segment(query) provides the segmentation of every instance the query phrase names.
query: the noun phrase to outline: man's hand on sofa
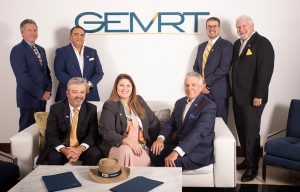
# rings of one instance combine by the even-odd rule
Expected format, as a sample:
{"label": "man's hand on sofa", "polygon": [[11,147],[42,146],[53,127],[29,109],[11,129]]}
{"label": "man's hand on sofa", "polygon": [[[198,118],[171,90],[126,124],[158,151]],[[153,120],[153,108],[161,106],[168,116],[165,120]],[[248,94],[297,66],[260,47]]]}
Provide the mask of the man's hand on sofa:
{"label": "man's hand on sofa", "polygon": [[151,147],[151,151],[154,153],[152,154],[159,155],[164,148],[164,139],[162,137],[158,137],[156,141],[155,141]]}
{"label": "man's hand on sofa", "polygon": [[165,160],[165,166],[168,167],[176,167],[175,160],[178,158],[179,154],[177,151],[173,150],[164,160]]}

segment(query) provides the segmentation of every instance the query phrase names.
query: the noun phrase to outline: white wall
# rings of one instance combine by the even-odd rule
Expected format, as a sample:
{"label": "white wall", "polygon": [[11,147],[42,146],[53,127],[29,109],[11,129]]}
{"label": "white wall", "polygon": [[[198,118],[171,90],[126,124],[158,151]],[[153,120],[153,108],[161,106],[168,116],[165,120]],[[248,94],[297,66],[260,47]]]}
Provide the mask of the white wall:
{"label": "white wall", "polygon": [[[37,22],[39,29],[39,36],[37,43],[43,46],[46,50],[49,64],[54,82],[53,94],[55,94],[57,82],[53,70],[53,64],[55,49],[68,43],[69,30],[74,24],[75,17],[81,12],[92,11],[101,14],[105,12],[135,12],[138,16],[147,21],[157,12],[210,12],[210,16],[218,16],[221,20],[222,36],[232,42],[236,39],[235,22],[236,17],[246,13],[253,18],[257,31],[268,38],[273,44],[276,56],[274,73],[270,86],[270,93],[269,102],[266,107],[263,116],[261,134],[265,135],[270,132],[285,127],[289,103],[292,98],[300,98],[300,91],[298,87],[300,66],[297,60],[298,48],[297,44],[300,43],[300,28],[299,24],[300,13],[298,9],[300,3],[296,0],[283,1],[277,0],[268,0],[264,1],[256,0],[251,1],[237,0],[218,1],[214,0],[207,1],[199,0],[163,0],[159,1],[139,0],[113,0],[109,1],[99,0],[75,0],[71,1],[63,0],[42,1],[32,0],[23,1],[11,0],[2,2],[0,10],[0,21],[2,41],[0,45],[0,85],[2,93],[0,94],[1,102],[0,143],[8,143],[10,137],[18,131],[18,124],[19,112],[16,106],[15,78],[10,65],[9,58],[10,51],[13,46],[21,41],[21,36],[19,30],[19,23],[26,18],[32,18]],[[102,32],[95,34],[87,34],[86,39],[86,44],[98,50],[105,75],[99,85],[101,100],[106,100],[109,96],[114,79],[120,73],[127,73],[131,74],[137,85],[138,92],[147,100],[167,100],[173,102],[184,95],[183,88],[183,80],[185,73],[192,70],[198,44],[206,39],[204,22],[207,17],[201,16],[199,22],[199,34],[188,33],[162,34],[153,33],[139,34],[106,34]],[[233,117],[231,112],[229,127],[234,131]],[[189,30],[194,25],[190,20],[184,23]],[[175,32],[170,29],[166,29],[162,32]]]}

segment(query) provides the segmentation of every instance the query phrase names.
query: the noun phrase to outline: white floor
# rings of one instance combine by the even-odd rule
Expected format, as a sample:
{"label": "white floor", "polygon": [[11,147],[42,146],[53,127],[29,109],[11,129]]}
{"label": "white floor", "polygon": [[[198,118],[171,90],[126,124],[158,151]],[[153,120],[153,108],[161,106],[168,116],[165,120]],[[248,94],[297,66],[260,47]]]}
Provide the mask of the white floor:
{"label": "white floor", "polygon": [[[237,184],[258,184],[277,185],[299,185],[300,187],[300,172],[287,169],[279,168],[280,167],[267,166],[266,182],[265,183],[262,179],[262,160],[261,158],[260,163],[258,175],[253,181],[247,182],[241,182],[240,178],[244,172],[244,170],[237,171]],[[237,163],[238,163],[242,162],[244,158],[238,157],[237,158]]]}

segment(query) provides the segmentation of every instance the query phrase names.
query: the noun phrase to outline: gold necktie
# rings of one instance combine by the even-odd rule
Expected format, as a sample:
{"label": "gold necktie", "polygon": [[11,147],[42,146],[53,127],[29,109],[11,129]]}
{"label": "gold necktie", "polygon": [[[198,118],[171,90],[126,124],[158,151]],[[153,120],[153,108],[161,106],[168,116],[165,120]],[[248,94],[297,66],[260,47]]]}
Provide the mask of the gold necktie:
{"label": "gold necktie", "polygon": [[71,147],[78,146],[79,144],[78,140],[77,139],[77,130],[78,118],[78,114],[79,112],[77,108],[75,108],[73,109],[74,115],[72,121],[70,135],[70,145]]}
{"label": "gold necktie", "polygon": [[203,54],[202,63],[202,75],[203,79],[205,78],[204,73],[204,71],[207,59],[212,47],[212,42],[209,41],[209,42],[206,47]]}

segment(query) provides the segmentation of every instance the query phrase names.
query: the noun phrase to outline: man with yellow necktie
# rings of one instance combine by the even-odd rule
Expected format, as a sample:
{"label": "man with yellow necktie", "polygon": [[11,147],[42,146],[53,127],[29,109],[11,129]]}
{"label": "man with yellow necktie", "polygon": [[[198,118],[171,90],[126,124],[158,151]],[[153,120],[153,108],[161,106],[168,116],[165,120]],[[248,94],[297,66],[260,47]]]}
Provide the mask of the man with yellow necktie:
{"label": "man with yellow necktie", "polygon": [[45,134],[46,140],[46,144],[38,159],[37,164],[61,165],[67,163],[72,163],[81,160],[83,165],[97,165],[99,160],[102,156],[101,152],[96,144],[99,140],[99,136],[97,118],[97,110],[96,106],[85,101],[85,97],[89,90],[89,87],[86,79],[79,77],[75,77],[69,80],[66,93],[67,97],[67,100],[53,104],[50,109]]}
{"label": "man with yellow necktie", "polygon": [[231,63],[233,51],[233,45],[229,41],[225,40],[220,37],[220,20],[215,17],[211,17],[206,20],[206,30],[209,40],[204,42],[199,45],[197,54],[193,68],[193,70],[201,74],[205,81],[206,85],[202,90],[203,95],[204,94],[214,101],[217,105],[217,117],[222,117],[225,123],[227,123],[228,112],[229,98],[231,94],[230,89],[229,78],[229,74]]}

